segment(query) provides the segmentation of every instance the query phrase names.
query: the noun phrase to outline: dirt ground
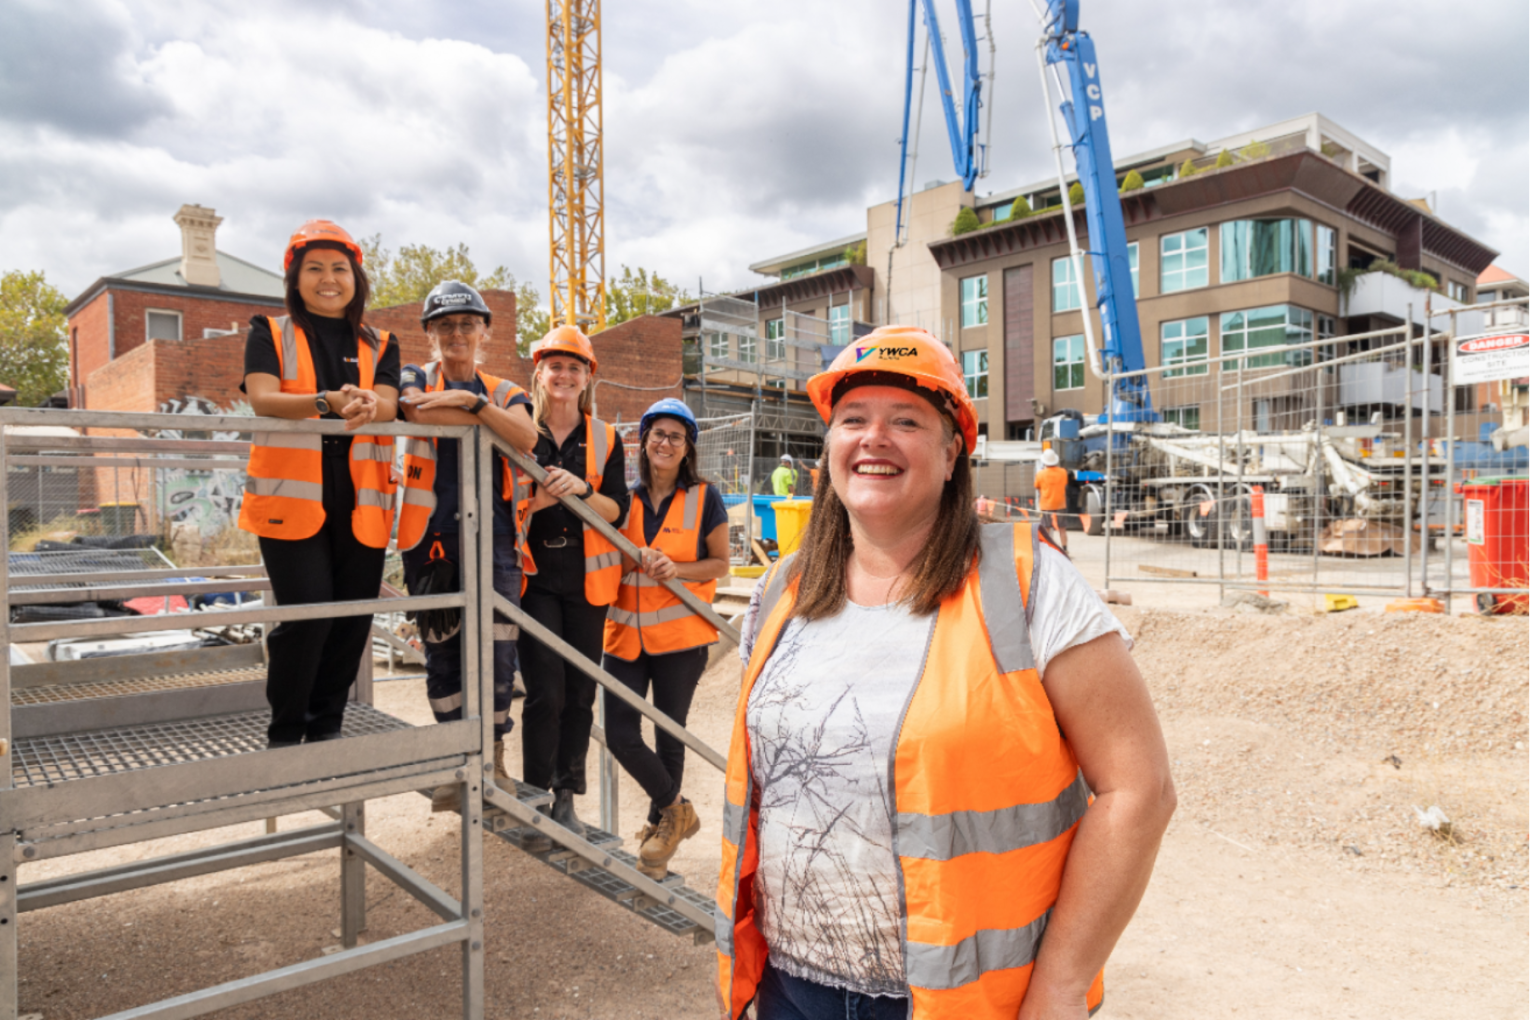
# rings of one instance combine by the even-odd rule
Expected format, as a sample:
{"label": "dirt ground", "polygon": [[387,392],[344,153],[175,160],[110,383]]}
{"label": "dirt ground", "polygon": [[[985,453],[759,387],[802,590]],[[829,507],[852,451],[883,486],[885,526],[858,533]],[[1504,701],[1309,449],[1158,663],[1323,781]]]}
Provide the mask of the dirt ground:
{"label": "dirt ground", "polygon": [[[1180,802],[1144,903],[1108,965],[1105,1017],[1394,1018],[1408,1016],[1526,1017],[1527,1013],[1527,633],[1523,620],[1394,616],[1364,610],[1329,617],[1244,615],[1218,610],[1183,613],[1120,608],[1160,711],[1173,757]],[[25,914],[20,921],[21,1011],[52,1020],[92,1017],[315,956],[338,942],[338,865],[333,851]],[[489,1016],[511,1018],[710,1018],[713,951],[664,934],[502,842],[488,838],[485,881]],[[459,950],[436,951],[219,1014],[231,1018],[441,1018],[458,1015]],[[412,794],[371,803],[367,830],[372,839],[449,890],[456,889],[457,828]],[[714,888],[721,776],[692,756],[688,789],[705,822],[673,864],[695,888]],[[21,867],[22,882],[257,833],[257,824]],[[726,657],[705,676],[690,722],[702,739],[724,749],[739,680],[736,661]],[[429,925],[435,917],[373,873],[367,942]],[[422,680],[379,683],[378,706],[415,722],[428,722]],[[1451,841],[1428,835],[1414,818],[1414,806],[1438,805],[1455,824]],[[624,776],[620,810],[629,847],[646,805]],[[283,818],[284,829],[321,819],[312,815]],[[597,817],[592,795],[579,804],[583,818]]]}

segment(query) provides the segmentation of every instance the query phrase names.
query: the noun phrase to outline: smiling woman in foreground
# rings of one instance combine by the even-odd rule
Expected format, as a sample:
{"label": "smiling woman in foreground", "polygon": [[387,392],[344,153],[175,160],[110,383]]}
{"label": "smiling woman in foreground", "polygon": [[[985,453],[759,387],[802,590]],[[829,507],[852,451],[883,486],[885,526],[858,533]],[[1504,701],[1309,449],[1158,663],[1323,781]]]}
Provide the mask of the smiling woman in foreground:
{"label": "smiling woman in foreground", "polygon": [[1124,631],[1065,557],[1025,524],[980,525],[975,516],[969,458],[976,439],[976,414],[953,355],[923,330],[890,325],[865,337],[807,383],[814,404],[829,426],[821,478],[803,547],[763,578],[743,629],[745,670],[729,755],[718,907],[719,994],[727,1017],[738,1018],[752,1000],[759,1020],[812,1020],[834,1017],[1080,1020],[1102,1001],[1102,967],[1142,896],[1175,801],[1162,734]]}

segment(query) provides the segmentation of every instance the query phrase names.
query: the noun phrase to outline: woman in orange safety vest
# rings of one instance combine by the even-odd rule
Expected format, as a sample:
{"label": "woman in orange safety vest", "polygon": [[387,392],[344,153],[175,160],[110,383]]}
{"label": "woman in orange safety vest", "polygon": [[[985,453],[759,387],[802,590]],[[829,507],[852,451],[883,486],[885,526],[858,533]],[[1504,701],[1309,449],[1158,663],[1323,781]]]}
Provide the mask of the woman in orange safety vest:
{"label": "woman in orange safety vest", "polygon": [[[645,698],[652,686],[654,706],[684,726],[694,692],[708,661],[708,647],[717,641],[717,630],[658,582],[679,579],[705,602],[711,603],[718,579],[728,573],[728,513],[719,492],[698,475],[697,422],[684,401],[669,397],[652,405],[639,420],[639,480],[634,486],[624,534],[644,553],[641,564],[624,558],[622,584],[605,622],[604,669]],[[605,730],[608,749],[651,798],[647,822],[639,837],[639,870],[660,881],[681,841],[700,831],[693,804],[681,796],[685,748],[679,740],[656,728],[654,749],[644,742],[639,711],[605,693]]]}
{"label": "woman in orange safety vest", "polygon": [[1149,695],[1129,655],[1129,639],[1077,570],[1028,523],[982,525],[975,517],[970,459],[978,424],[958,363],[946,347],[921,329],[888,325],[857,341],[806,386],[827,426],[824,478],[799,552],[779,562],[762,581],[741,632],[746,665],[727,766],[718,906],[718,991],[727,1016],[738,1019],[754,1001],[758,1020],[853,1016],[921,1020],[1081,1020],[1103,999],[1102,968],[1145,888],[1175,800],[1166,751]]}
{"label": "woman in orange safety vest", "polygon": [[[591,378],[598,365],[589,338],[573,326],[560,326],[531,346],[533,418],[539,432],[533,456],[550,476],[518,509],[522,524],[521,566],[527,580],[521,601],[524,610],[593,662],[600,660],[606,608],[615,599],[621,573],[621,556],[614,546],[559,501],[558,496],[581,499],[605,521],[619,525],[627,511],[628,499],[623,450],[613,427],[592,416]],[[594,717],[595,681],[523,630],[518,641],[521,670],[527,693],[522,712],[523,780],[555,794],[549,813],[555,821],[581,835],[583,831],[574,810],[573,797],[586,793],[586,761]]]}
{"label": "woman in orange safety vest", "polygon": [[[476,288],[450,279],[434,287],[423,304],[421,318],[435,358],[423,366],[408,364],[402,371],[402,409],[408,421],[431,425],[484,425],[524,454],[530,452],[538,435],[529,415],[530,399],[520,385],[484,372],[479,366],[483,345],[489,341],[493,315]],[[406,439],[405,477],[397,541],[409,590],[417,594],[433,561],[445,558],[455,564],[461,590],[460,457],[458,440]],[[514,508],[516,481],[521,476],[498,454],[494,458],[492,581],[494,590],[518,606],[522,584],[515,541]],[[426,662],[426,695],[437,723],[463,718],[463,641],[460,630],[446,634],[422,633]],[[507,783],[504,738],[514,725],[510,717],[518,628],[496,612],[493,623],[495,776]],[[459,810],[461,783],[447,783],[433,791],[432,811]]]}
{"label": "woman in orange safety vest", "polygon": [[[256,431],[253,438],[239,527],[256,534],[277,605],[377,599],[393,522],[393,443],[386,437]],[[347,431],[395,420],[400,374],[398,348],[391,336],[361,323],[369,292],[361,250],[347,232],[327,220],[306,222],[291,238],[284,257],[286,316],[254,316],[246,339],[244,388],[256,415],[286,419],[344,419]],[[348,693],[370,641],[371,615],[282,622],[267,635],[267,697],[273,712],[267,744],[280,747],[340,737]]]}

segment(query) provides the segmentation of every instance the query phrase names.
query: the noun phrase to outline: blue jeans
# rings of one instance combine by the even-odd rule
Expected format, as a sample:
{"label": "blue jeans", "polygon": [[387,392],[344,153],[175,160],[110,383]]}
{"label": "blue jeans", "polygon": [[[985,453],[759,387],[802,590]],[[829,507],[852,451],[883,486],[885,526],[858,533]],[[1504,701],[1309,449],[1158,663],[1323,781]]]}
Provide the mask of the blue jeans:
{"label": "blue jeans", "polygon": [[911,1003],[907,997],[872,996],[820,984],[794,977],[779,970],[767,962],[755,999],[756,1020],[907,1020]]}

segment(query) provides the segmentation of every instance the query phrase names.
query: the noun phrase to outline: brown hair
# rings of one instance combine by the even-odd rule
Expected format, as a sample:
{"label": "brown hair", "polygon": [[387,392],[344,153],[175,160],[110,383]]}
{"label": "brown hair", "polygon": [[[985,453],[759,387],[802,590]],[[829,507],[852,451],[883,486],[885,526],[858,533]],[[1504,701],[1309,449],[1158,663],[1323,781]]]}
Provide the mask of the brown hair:
{"label": "brown hair", "polygon": [[355,290],[352,300],[346,307],[345,317],[355,335],[363,335],[362,316],[370,297],[370,281],[353,252],[338,243],[320,241],[303,247],[295,252],[285,274],[285,302],[288,313],[295,325],[311,336],[316,332],[312,314],[308,311],[299,291],[298,282],[304,257],[310,250],[325,249],[341,251],[349,261],[355,283]]}
{"label": "brown hair", "polygon": [[[899,602],[907,604],[915,615],[926,615],[937,610],[943,600],[960,591],[979,553],[979,522],[975,512],[971,466],[965,450],[958,457],[950,480],[945,484],[936,520],[928,541],[912,566],[912,575]],[[853,545],[848,514],[833,488],[828,451],[831,438],[826,435],[825,450],[807,530],[787,578],[800,580],[792,614],[811,621],[840,614],[847,601],[846,574]],[[956,435],[954,421],[942,411],[946,442]]]}
{"label": "brown hair", "polygon": [[[534,423],[540,427],[545,420],[548,402],[545,389],[540,382],[539,377],[542,362],[537,362],[532,371],[531,382],[532,415]],[[590,415],[593,404],[593,371],[588,371],[589,381],[579,397],[578,406],[581,414]],[[564,352],[557,352],[548,356],[573,357],[585,364],[586,370],[590,368],[588,362],[581,358]]]}
{"label": "brown hair", "polygon": [[[690,436],[689,426],[678,418],[668,418],[686,427],[686,451],[678,470],[677,486],[681,488],[691,488],[703,481],[697,468],[698,454],[695,445]],[[659,415],[639,434],[639,478],[645,489],[652,489],[649,460],[646,449],[646,442],[653,425],[660,419],[669,416]]]}

